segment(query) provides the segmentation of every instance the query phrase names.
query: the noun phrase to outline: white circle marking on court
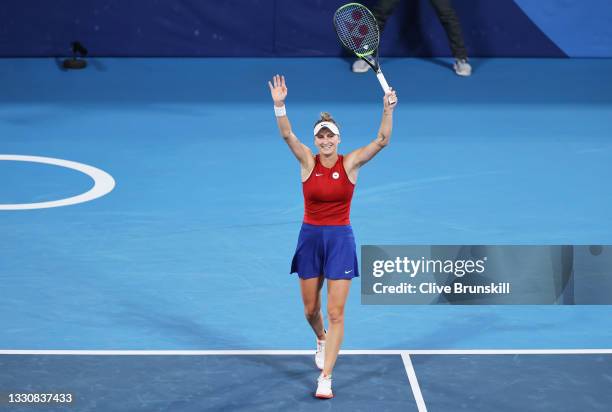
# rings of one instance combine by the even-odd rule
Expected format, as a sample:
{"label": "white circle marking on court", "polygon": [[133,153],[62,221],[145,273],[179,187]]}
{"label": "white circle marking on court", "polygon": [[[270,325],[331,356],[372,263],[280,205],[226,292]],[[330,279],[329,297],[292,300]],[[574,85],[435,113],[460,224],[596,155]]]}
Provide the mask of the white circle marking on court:
{"label": "white circle marking on court", "polygon": [[94,181],[94,186],[88,191],[76,196],[52,201],[33,203],[9,204],[0,204],[0,210],[23,210],[49,208],[65,206],[91,201],[107,194],[113,190],[115,186],[115,181],[111,175],[104,171],[95,167],[80,163],[61,159],[35,156],[13,155],[0,155],[0,160],[18,161],[40,163],[59,166],[79,171],[91,177]]}

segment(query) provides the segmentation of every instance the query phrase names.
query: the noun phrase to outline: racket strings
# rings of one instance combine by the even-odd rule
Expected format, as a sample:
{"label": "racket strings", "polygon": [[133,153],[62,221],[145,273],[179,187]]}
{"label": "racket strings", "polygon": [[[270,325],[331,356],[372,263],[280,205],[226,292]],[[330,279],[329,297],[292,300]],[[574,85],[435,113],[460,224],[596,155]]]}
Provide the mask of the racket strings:
{"label": "racket strings", "polygon": [[379,42],[379,31],[374,17],[368,9],[363,6],[355,4],[351,4],[340,8],[336,12],[334,16],[334,25],[339,38],[345,47],[361,57],[373,54],[377,50]]}

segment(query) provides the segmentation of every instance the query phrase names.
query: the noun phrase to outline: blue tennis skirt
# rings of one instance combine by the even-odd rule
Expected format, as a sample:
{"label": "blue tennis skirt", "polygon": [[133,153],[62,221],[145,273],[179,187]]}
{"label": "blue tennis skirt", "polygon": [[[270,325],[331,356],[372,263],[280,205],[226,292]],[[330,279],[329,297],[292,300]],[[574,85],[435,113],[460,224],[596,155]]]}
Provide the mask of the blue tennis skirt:
{"label": "blue tennis skirt", "polygon": [[320,226],[303,223],[299,235],[296,251],[293,257],[291,267],[291,273],[297,273],[300,278],[305,279],[317,277],[322,275],[329,279],[350,279],[359,276],[355,239],[350,225],[336,226]]}

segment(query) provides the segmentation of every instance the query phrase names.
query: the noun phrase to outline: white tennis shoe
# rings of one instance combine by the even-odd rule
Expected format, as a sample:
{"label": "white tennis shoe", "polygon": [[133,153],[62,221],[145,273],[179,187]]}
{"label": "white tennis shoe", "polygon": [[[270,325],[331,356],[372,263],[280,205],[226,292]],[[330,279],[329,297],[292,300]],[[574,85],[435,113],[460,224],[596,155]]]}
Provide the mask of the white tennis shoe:
{"label": "white tennis shoe", "polygon": [[363,73],[367,72],[371,68],[366,62],[361,59],[356,59],[352,65],[352,72],[357,73]]}
{"label": "white tennis shoe", "polygon": [[472,68],[470,64],[468,63],[467,59],[457,59],[454,64],[453,68],[457,75],[461,76],[466,77],[470,76],[472,72]]}
{"label": "white tennis shoe", "polygon": [[318,368],[318,369],[323,370],[324,366],[325,352],[325,340],[321,340],[317,339],[317,347],[315,355],[315,363]]}
{"label": "white tennis shoe", "polygon": [[324,376],[322,371],[317,380],[318,384],[315,396],[322,399],[328,399],[333,398],[333,394],[331,386],[332,386],[332,375]]}

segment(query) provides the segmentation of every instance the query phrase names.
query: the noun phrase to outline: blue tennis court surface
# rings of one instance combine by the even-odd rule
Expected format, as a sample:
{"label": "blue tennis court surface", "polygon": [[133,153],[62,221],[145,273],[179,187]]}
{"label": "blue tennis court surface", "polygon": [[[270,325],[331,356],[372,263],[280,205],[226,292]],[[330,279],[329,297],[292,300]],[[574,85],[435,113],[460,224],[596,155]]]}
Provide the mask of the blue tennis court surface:
{"label": "blue tennis court surface", "polygon": [[[317,372],[309,355],[159,355],[151,356],[8,354],[9,350],[313,350],[315,341],[305,320],[296,277],[287,274],[303,213],[298,166],[277,132],[267,82],[276,72],[286,75],[289,91],[287,110],[297,136],[310,145],[310,130],[320,111],[330,111],[342,126],[341,153],[369,143],[379,126],[382,100],[374,75],[353,75],[342,59],[91,59],[90,69],[76,73],[61,72],[53,59],[1,59],[0,64],[0,154],[40,156],[69,160],[100,168],[115,178],[115,190],[95,200],[66,207],[0,212],[0,279],[3,288],[0,303],[0,389],[28,391],[59,389],[75,392],[80,410],[174,410],[263,409],[416,410],[416,402],[401,355],[341,355],[333,375],[336,398],[327,404],[312,398]],[[612,82],[612,60],[474,59],[474,75],[466,80],[455,77],[445,60],[391,59],[384,61],[385,74],[400,98],[391,145],[361,171],[350,216],[358,244],[612,244]],[[354,282],[347,302],[343,350],[524,349],[612,349],[612,319],[606,306],[361,306],[359,282]],[[610,410],[610,354],[430,355],[410,352],[425,404],[431,411]],[[75,170],[32,162],[0,161],[0,204],[24,204],[72,197],[92,188],[92,179]]]}
{"label": "blue tennis court surface", "polygon": [[[153,411],[239,410],[268,411],[287,410],[309,411],[324,408],[342,411],[458,411],[515,411],[520,410],[537,411],[608,411],[612,401],[612,394],[608,390],[612,365],[612,352],[581,354],[550,354],[518,353],[495,354],[469,353],[460,354],[342,354],[335,369],[334,390],[336,397],[329,402],[314,398],[313,382],[317,374],[312,357],[301,353],[259,354],[161,354],[107,354],[0,355],[0,367],[11,372],[0,380],[4,392],[68,393],[72,395],[72,404],[45,406],[44,410],[67,410],[72,406],[78,410]],[[33,407],[11,403],[10,410],[28,410]]]}

